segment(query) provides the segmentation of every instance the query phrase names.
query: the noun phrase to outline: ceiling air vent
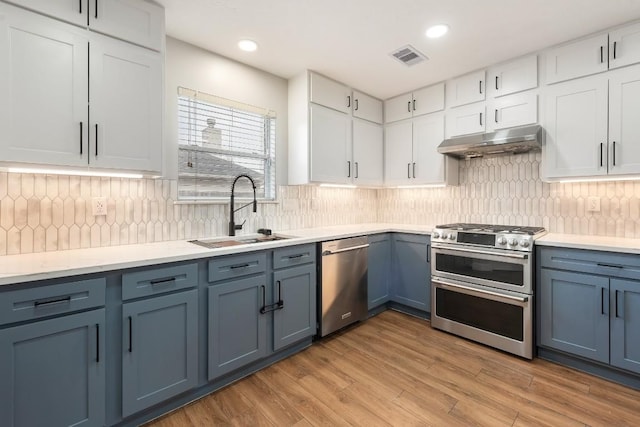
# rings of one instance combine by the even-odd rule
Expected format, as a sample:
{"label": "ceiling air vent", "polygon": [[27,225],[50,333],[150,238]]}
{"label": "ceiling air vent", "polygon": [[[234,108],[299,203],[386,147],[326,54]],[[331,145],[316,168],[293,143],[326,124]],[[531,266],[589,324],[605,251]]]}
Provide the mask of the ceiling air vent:
{"label": "ceiling air vent", "polygon": [[417,50],[417,49],[410,45],[407,45],[391,53],[391,57],[392,56],[399,61],[408,66],[412,66],[423,61],[428,59],[428,57]]}

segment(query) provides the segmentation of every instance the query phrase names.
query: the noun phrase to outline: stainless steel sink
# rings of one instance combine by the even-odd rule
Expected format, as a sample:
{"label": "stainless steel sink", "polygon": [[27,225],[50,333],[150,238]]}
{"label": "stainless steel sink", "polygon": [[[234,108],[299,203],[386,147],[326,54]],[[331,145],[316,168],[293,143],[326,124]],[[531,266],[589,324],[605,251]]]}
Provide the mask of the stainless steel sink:
{"label": "stainless steel sink", "polygon": [[227,239],[210,239],[192,240],[188,242],[207,248],[212,249],[241,245],[262,243],[288,239],[291,237],[279,235],[272,235],[266,236],[260,235],[262,236],[242,237]]}

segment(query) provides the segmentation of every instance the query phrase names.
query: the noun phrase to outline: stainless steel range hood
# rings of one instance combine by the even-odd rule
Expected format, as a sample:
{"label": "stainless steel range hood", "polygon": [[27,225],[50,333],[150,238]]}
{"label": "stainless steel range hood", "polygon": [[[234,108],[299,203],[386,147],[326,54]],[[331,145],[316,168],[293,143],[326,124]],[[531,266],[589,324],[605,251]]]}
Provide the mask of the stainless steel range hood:
{"label": "stainless steel range hood", "polygon": [[538,125],[528,125],[500,130],[491,133],[462,136],[444,140],[438,147],[439,153],[459,158],[467,158],[508,153],[516,154],[531,151],[539,151],[541,148],[542,128]]}

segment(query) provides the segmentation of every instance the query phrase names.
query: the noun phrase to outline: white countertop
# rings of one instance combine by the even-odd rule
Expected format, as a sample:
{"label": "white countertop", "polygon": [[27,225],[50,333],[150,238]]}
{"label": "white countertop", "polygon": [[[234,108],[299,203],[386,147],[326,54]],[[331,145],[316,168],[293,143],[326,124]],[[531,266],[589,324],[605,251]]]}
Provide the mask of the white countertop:
{"label": "white countertop", "polygon": [[[12,284],[138,267],[164,263],[193,260],[231,254],[276,248],[348,237],[388,232],[405,232],[415,234],[430,234],[434,226],[375,223],[369,224],[349,225],[278,231],[273,232],[291,238],[255,244],[246,244],[222,248],[209,249],[184,241],[175,241],[50,252],[19,255],[0,256],[0,286]],[[536,240],[537,245],[640,254],[640,239],[634,239],[550,233]],[[226,236],[214,236],[224,240]]]}

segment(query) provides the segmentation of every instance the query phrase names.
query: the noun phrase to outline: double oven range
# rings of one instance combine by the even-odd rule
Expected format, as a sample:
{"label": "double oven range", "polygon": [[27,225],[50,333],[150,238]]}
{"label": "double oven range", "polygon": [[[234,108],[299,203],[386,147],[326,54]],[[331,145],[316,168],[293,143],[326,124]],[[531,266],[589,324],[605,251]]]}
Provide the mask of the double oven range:
{"label": "double oven range", "polygon": [[535,239],[545,234],[545,228],[478,224],[449,224],[437,226],[431,234],[431,326],[529,359],[533,358],[533,274],[534,270],[533,249]]}

